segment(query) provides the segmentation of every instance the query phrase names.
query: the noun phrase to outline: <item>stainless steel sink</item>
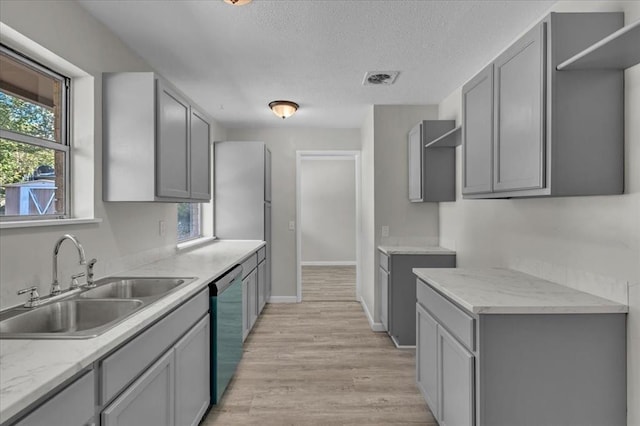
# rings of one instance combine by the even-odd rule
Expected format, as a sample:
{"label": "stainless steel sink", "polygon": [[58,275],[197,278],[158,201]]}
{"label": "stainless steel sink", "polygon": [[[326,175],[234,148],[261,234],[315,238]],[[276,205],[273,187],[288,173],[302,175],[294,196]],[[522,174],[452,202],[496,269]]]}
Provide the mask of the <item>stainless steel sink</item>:
{"label": "stainless steel sink", "polygon": [[93,337],[101,333],[140,308],[144,305],[143,301],[133,299],[127,300],[90,300],[72,299],[57,302],[24,311],[0,322],[0,337],[17,339],[24,338],[30,339],[39,338],[84,338]]}
{"label": "stainless steel sink", "polygon": [[174,278],[140,277],[136,278],[130,277],[122,277],[118,278],[110,278],[99,282],[97,287],[83,292],[79,297],[93,299],[143,299],[162,296],[176,289],[180,286],[186,283],[194,280],[194,278]]}
{"label": "stainless steel sink", "polygon": [[196,279],[191,277],[109,277],[96,282],[97,287],[84,290],[79,293],[80,289],[74,290],[66,298],[62,295],[55,298],[63,297],[62,301],[47,301],[46,298],[41,299],[42,305],[31,308],[17,307],[0,312],[0,339],[84,339],[94,337],[113,327],[135,312],[166,296],[172,292]]}

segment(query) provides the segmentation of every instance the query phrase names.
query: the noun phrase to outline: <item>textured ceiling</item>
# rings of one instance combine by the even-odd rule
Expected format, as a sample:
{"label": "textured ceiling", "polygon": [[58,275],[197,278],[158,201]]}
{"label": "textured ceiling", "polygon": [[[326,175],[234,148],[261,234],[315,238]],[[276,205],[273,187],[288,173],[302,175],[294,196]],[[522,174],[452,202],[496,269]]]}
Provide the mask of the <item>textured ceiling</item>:
{"label": "textured ceiling", "polygon": [[[468,79],[546,11],[555,1],[312,0],[257,0],[245,6],[235,7],[218,0],[126,0],[122,1],[80,0],[80,4],[106,25],[153,67],[226,127],[361,127],[366,105],[421,104],[436,104]],[[292,100],[300,104],[299,113],[286,120],[278,119],[266,106],[274,99]],[[366,71],[401,71],[393,86],[362,86]]]}

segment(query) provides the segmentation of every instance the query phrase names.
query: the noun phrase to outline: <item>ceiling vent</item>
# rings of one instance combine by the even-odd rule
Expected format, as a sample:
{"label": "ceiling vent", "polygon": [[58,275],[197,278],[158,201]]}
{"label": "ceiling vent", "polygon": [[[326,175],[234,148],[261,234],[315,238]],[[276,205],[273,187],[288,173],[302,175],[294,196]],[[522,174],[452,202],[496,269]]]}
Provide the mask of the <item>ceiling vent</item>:
{"label": "ceiling vent", "polygon": [[366,73],[363,81],[363,85],[390,85],[394,83],[400,71],[372,71]]}

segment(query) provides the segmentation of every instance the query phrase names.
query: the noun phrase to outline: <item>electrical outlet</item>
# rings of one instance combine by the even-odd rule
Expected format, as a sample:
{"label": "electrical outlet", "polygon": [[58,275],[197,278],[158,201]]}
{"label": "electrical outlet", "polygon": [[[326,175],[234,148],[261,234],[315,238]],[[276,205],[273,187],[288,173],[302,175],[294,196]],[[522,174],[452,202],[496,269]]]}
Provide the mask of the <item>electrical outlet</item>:
{"label": "electrical outlet", "polygon": [[159,236],[164,237],[166,234],[166,224],[164,220],[160,220],[159,223]]}
{"label": "electrical outlet", "polygon": [[291,231],[295,230],[295,221],[289,221],[288,229]]}
{"label": "electrical outlet", "polygon": [[381,229],[382,237],[389,237],[389,226],[382,226],[382,231]]}

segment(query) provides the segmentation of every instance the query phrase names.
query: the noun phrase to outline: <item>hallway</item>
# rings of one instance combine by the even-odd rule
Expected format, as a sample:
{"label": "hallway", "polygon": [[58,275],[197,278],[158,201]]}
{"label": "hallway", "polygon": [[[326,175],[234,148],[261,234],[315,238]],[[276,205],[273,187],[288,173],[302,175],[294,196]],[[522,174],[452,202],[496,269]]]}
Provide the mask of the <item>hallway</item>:
{"label": "hallway", "polygon": [[404,424],[437,425],[415,385],[414,350],[397,350],[386,334],[372,332],[360,303],[353,301],[355,293],[355,274],[351,273],[351,282],[344,279],[350,275],[348,267],[305,267],[303,279],[321,285],[324,279],[326,285],[323,293],[308,285],[310,291],[299,304],[268,304],[245,344],[244,355],[237,372],[219,406],[213,408],[202,425],[321,425],[373,425]]}

